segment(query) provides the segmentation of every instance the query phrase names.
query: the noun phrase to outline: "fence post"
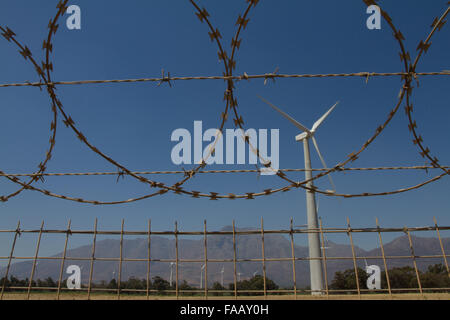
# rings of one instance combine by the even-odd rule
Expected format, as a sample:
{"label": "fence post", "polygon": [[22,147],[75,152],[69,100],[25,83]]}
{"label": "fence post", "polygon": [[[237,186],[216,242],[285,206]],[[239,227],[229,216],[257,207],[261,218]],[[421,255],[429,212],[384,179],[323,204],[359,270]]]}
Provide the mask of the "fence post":
{"label": "fence post", "polygon": [[94,228],[93,244],[92,249],[92,254],[90,262],[90,271],[88,287],[88,300],[90,300],[91,291],[92,287],[92,282],[93,272],[95,257],[96,242],[97,232],[97,228],[98,220],[97,218],[95,219]]}
{"label": "fence post", "polygon": [[329,299],[328,277],[327,274],[327,263],[325,245],[323,227],[321,218],[319,218],[319,225],[321,237],[322,249],[323,264],[324,272],[325,284],[327,299]]}
{"label": "fence post", "polygon": [[122,219],[121,228],[120,248],[120,258],[119,262],[118,279],[118,284],[117,299],[120,300],[121,290],[122,269],[123,253],[123,246],[124,228],[124,219]]}
{"label": "fence post", "polygon": [[36,266],[39,253],[40,245],[42,234],[43,229],[44,225],[44,221],[42,221],[42,222],[38,238],[35,254],[33,262],[33,265],[31,275],[30,277],[28,291],[27,296],[27,300],[31,299],[30,298],[31,291],[33,278],[34,276]]}
{"label": "fence post", "polygon": [[179,261],[178,242],[178,225],[176,220],[175,225],[175,240],[176,258],[176,298],[178,301],[179,297],[179,288],[178,284],[179,280]]}
{"label": "fence post", "polygon": [[297,292],[296,273],[296,267],[295,248],[293,232],[293,218],[291,218],[290,225],[290,229],[291,247],[292,257],[293,275],[294,291],[294,295],[296,301],[297,299]]}
{"label": "fence post", "polygon": [[208,269],[207,265],[208,261],[207,256],[207,223],[205,219],[204,221],[204,251],[205,275],[205,298],[207,301],[208,297]]}
{"label": "fence post", "polygon": [[263,268],[263,274],[264,294],[264,298],[267,299],[267,293],[266,268],[265,250],[264,231],[263,218],[261,218],[261,227],[262,245],[262,250]]}
{"label": "fence post", "polygon": [[376,222],[377,230],[379,237],[380,246],[382,254],[383,261],[384,265],[386,278],[390,299],[392,299],[392,293],[390,283],[388,268],[385,253],[380,228],[378,218],[376,218]]}
{"label": "fence post", "polygon": [[2,288],[0,299],[1,300],[3,300],[4,293],[7,281],[8,281],[8,277],[12,259],[14,254],[15,247],[18,235],[19,237],[21,233],[20,228],[20,221],[19,219],[17,226],[10,254],[7,267],[4,278]]}
{"label": "fence post", "polygon": [[361,299],[361,294],[359,282],[358,270],[356,258],[353,241],[352,236],[352,230],[350,224],[349,218],[347,216],[347,222],[348,226],[347,233],[349,237],[351,245],[353,261],[355,273],[356,283],[358,295],[358,298]]}
{"label": "fence post", "polygon": [[419,272],[416,261],[416,257],[415,255],[411,237],[409,229],[405,226],[404,229],[404,231],[407,235],[408,236],[409,244],[411,252],[411,258],[413,259],[413,263],[416,274],[417,279],[420,293],[422,296],[423,298],[423,292],[421,284]]}
{"label": "fence post", "polygon": [[450,279],[450,272],[448,264],[446,255],[442,241],[440,234],[440,233],[436,218],[434,217],[435,228],[436,228],[437,233],[440,244],[441,249],[445,265],[449,277]]}
{"label": "fence post", "polygon": [[236,233],[235,226],[235,222],[234,219],[232,223],[233,235],[233,246],[234,256],[233,260],[234,266],[234,296],[237,301],[237,267],[236,260],[237,262],[236,243]]}
{"label": "fence post", "polygon": [[147,250],[148,255],[147,272],[147,286],[146,295],[148,301],[149,299],[150,281],[150,274],[151,268],[150,270],[151,258],[151,221],[149,218],[148,223],[148,237]]}

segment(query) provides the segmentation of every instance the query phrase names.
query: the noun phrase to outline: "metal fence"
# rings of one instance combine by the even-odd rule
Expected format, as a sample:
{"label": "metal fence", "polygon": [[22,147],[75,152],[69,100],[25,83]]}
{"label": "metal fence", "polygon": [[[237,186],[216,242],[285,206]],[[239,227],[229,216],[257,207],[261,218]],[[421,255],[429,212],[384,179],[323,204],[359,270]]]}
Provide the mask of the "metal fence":
{"label": "metal fence", "polygon": [[[207,29],[209,38],[217,45],[219,58],[224,68],[224,75],[190,76],[174,76],[162,70],[162,76],[137,79],[62,81],[53,80],[54,39],[70,1],[62,0],[57,2],[56,12],[48,25],[48,33],[44,36],[42,57],[38,57],[22,42],[12,29],[6,26],[0,26],[0,36],[10,44],[18,49],[20,54],[36,71],[38,82],[10,83],[0,84],[0,88],[17,87],[28,87],[44,89],[50,97],[52,114],[49,144],[36,172],[28,174],[17,174],[0,171],[0,176],[17,185],[17,190],[13,194],[0,194],[0,203],[8,201],[26,190],[33,190],[47,196],[65,200],[96,205],[112,205],[130,203],[170,193],[212,200],[255,199],[300,188],[332,197],[367,197],[392,195],[418,189],[450,174],[449,167],[440,162],[427,146],[419,132],[413,114],[413,91],[418,90],[420,77],[446,77],[450,75],[449,70],[435,71],[419,70],[418,65],[432,45],[432,38],[443,28],[450,11],[450,4],[444,5],[443,13],[432,22],[430,32],[418,43],[416,58],[412,57],[405,42],[405,36],[395,25],[390,15],[380,6],[381,15],[391,29],[399,50],[401,69],[386,73],[361,71],[340,73],[316,74],[280,74],[277,70],[267,73],[236,75],[235,71],[244,31],[259,0],[247,0],[236,22],[236,30],[227,53],[220,31],[213,23],[213,17],[194,0],[189,0],[193,11]],[[233,120],[235,128],[245,130],[243,117],[239,111],[235,88],[242,81],[263,81],[264,85],[278,79],[331,78],[360,77],[367,83],[371,77],[399,77],[402,81],[399,94],[385,120],[376,126],[373,134],[359,147],[334,166],[319,171],[313,178],[300,181],[288,176],[290,172],[304,169],[281,169],[276,173],[285,186],[261,191],[217,193],[209,190],[197,191],[185,189],[184,185],[194,177],[206,173],[239,173],[252,172],[261,173],[261,169],[271,169],[271,163],[261,157],[260,152],[247,137],[242,137],[265,166],[256,170],[205,171],[207,157],[214,153],[213,147],[198,166],[182,171],[134,172],[92,144],[65,108],[56,90],[58,86],[102,84],[106,85],[115,84],[147,82],[172,86],[176,81],[225,81],[224,100],[224,109],[219,115],[218,131],[222,131],[228,120]],[[360,297],[370,291],[360,286],[358,264],[362,260],[379,260],[383,263],[387,288],[376,290],[392,297],[393,293],[414,291],[422,296],[425,292],[438,290],[448,292],[448,288],[423,288],[421,280],[421,274],[418,262],[425,259],[442,259],[448,275],[450,275],[445,249],[440,233],[450,228],[438,225],[436,220],[433,227],[409,228],[381,228],[377,222],[374,228],[351,228],[349,220],[346,228],[324,228],[321,223],[319,229],[300,229],[291,224],[287,230],[265,230],[262,219],[260,230],[238,230],[233,222],[232,231],[208,231],[206,221],[203,230],[194,232],[181,231],[176,223],[173,231],[152,231],[150,220],[146,231],[126,231],[123,222],[119,231],[100,231],[96,221],[92,230],[72,230],[70,221],[66,229],[54,230],[46,229],[43,222],[39,229],[22,229],[19,221],[15,230],[0,230],[0,236],[12,236],[12,245],[9,252],[0,255],[0,262],[5,262],[4,280],[1,284],[1,300],[12,291],[25,292],[27,300],[40,291],[53,291],[58,300],[68,289],[63,286],[63,276],[66,263],[72,260],[87,261],[89,265],[89,282],[78,292],[86,294],[86,299],[90,299],[94,293],[116,294],[118,299],[128,293],[139,293],[148,298],[154,294],[170,294],[177,298],[187,293],[194,293],[208,298],[215,294],[226,294],[237,299],[243,294],[262,294],[265,298],[277,295],[289,295],[295,298],[302,294],[310,294],[311,290],[298,286],[296,264],[313,260],[307,256],[295,256],[295,236],[319,232],[323,243],[327,235],[338,234],[347,235],[351,249],[351,256],[328,256],[323,244],[321,257],[326,286],[322,292],[325,297],[343,292],[329,287],[328,267],[334,261],[349,261],[353,263],[356,289],[344,289],[344,293],[352,293]],[[376,168],[349,168],[389,125],[403,105],[413,140],[422,158],[429,162],[425,166]],[[398,189],[380,192],[338,193],[306,186],[311,182],[335,172],[363,170],[408,170],[418,170],[437,169],[438,174],[419,184]],[[38,187],[35,183],[49,176],[87,176],[114,175],[133,178],[151,188],[152,193],[133,199],[110,201],[95,200],[66,195]],[[118,172],[66,173],[47,173],[47,165],[51,159],[55,144],[59,115],[64,124],[93,152],[115,168]],[[394,259],[412,260],[418,288],[395,288],[391,286],[388,265]],[[244,262],[260,263],[262,267],[263,290],[246,291],[238,288],[239,276],[237,265]],[[267,263],[283,262],[292,264],[292,289],[274,290],[268,288]],[[208,266],[212,263],[229,263],[233,265],[232,290],[212,290],[208,285]],[[127,262],[147,263],[146,289],[122,289],[123,264]],[[180,266],[188,263],[200,263],[205,265],[204,279],[205,289],[185,291],[180,284]],[[175,287],[163,292],[152,289],[152,262],[173,263],[175,267]],[[96,262],[115,262],[118,267],[117,289],[100,288],[94,284],[94,271]],[[46,260],[60,263],[59,276],[54,287],[40,287],[34,284],[37,262]],[[439,242],[440,254],[420,255],[415,254],[411,233],[435,231]],[[407,236],[409,247],[408,254],[394,256],[385,254],[382,234],[400,232]],[[232,237],[232,259],[212,259],[208,252],[208,238],[219,235]],[[204,253],[202,259],[185,259],[180,256],[179,237],[203,237]],[[358,234],[377,234],[382,255],[366,257],[358,254],[354,236]],[[12,287],[7,285],[7,280],[15,261],[32,261],[27,287]],[[268,235],[278,235],[289,238],[292,253],[287,257],[270,258],[266,254]],[[175,259],[162,259],[151,252],[152,236],[170,236],[175,240]],[[98,236],[120,236],[120,253],[118,257],[109,258],[97,257],[96,246]],[[132,259],[124,257],[123,246],[126,236],[138,236],[147,238],[147,256]],[[261,253],[259,257],[241,259],[237,253],[237,245],[240,237],[260,236]],[[65,236],[62,257],[45,257],[40,255],[42,238],[48,235]],[[69,240],[81,236],[92,236],[91,256],[82,257],[67,257]],[[38,237],[34,256],[18,256],[15,252],[20,236],[26,234]],[[170,185],[144,177],[150,174],[179,174],[179,182]],[[379,5],[376,0],[363,0],[366,6]]]}
{"label": "metal fence", "polygon": [[[207,299],[219,295],[223,295],[237,299],[245,296],[259,296],[263,298],[297,299],[301,296],[306,297],[312,293],[308,288],[299,288],[295,263],[306,262],[313,259],[306,256],[296,256],[294,248],[296,244],[294,236],[320,233],[322,245],[322,263],[325,287],[321,294],[323,298],[338,294],[347,294],[347,297],[376,293],[385,294],[387,298],[392,298],[394,294],[406,292],[418,294],[423,297],[425,293],[438,291],[450,294],[450,287],[432,288],[423,288],[421,280],[421,272],[418,266],[419,261],[427,259],[439,259],[445,268],[449,278],[450,274],[443,238],[440,232],[450,230],[450,226],[439,226],[434,218],[434,226],[427,227],[381,228],[377,219],[375,228],[352,228],[348,219],[347,228],[324,228],[321,221],[318,229],[304,229],[294,226],[292,219],[289,228],[282,230],[268,230],[264,228],[263,218],[259,229],[247,230],[236,229],[234,220],[229,231],[208,231],[206,220],[202,231],[180,231],[176,222],[173,231],[153,231],[150,219],[145,231],[126,231],[124,220],[119,231],[100,231],[96,219],[92,230],[73,230],[69,221],[67,228],[58,230],[46,229],[43,221],[39,229],[22,229],[19,221],[16,229],[0,230],[0,235],[9,237],[12,241],[9,254],[0,256],[0,261],[5,262],[0,299],[9,299],[12,294],[22,293],[22,299],[33,299],[34,294],[38,294],[41,299],[44,291],[47,299],[61,299],[68,292],[77,293],[81,299],[92,299],[93,295],[103,294],[103,297],[120,299],[126,294],[135,294],[134,298],[150,298],[154,295],[177,299],[186,295],[195,295],[200,299]],[[361,287],[358,263],[364,260],[382,260],[387,288],[372,290]],[[334,261],[352,261],[357,288],[340,290],[330,288],[330,278],[327,271],[327,266]],[[417,282],[417,288],[393,288],[390,281],[389,262],[395,259],[412,261]],[[269,289],[267,283],[267,263],[284,262],[292,265],[292,282],[289,289]],[[259,290],[243,290],[239,289],[240,276],[237,265],[244,262],[260,263],[262,268],[263,289]],[[89,280],[80,289],[70,290],[65,285],[63,274],[69,262],[74,260],[89,262]],[[228,289],[215,290],[208,285],[208,266],[214,263],[228,263],[233,265],[233,280]],[[96,262],[109,262],[118,263],[117,288],[100,288],[92,281]],[[135,262],[146,263],[147,269],[144,289],[121,288],[124,280],[123,264],[127,262]],[[188,263],[199,263],[205,265],[201,277],[205,284],[204,288],[186,290],[181,286],[180,267]],[[151,283],[152,276],[157,276],[151,267],[157,262],[175,265],[175,285],[169,289],[161,290],[152,288]],[[47,260],[60,263],[58,280],[53,287],[39,287],[35,281],[37,263]],[[232,259],[213,259],[208,254],[208,239],[214,236],[226,236],[232,238]],[[416,254],[412,239],[412,233],[431,232],[435,235],[435,239],[439,241],[440,254]],[[382,235],[389,233],[403,233],[407,236],[409,247],[409,254],[399,255],[389,255],[385,253]],[[357,255],[354,236],[359,234],[375,234],[378,238],[378,244],[382,255],[374,256]],[[326,238],[332,234],[345,235],[348,239],[351,249],[351,256],[327,256]],[[10,287],[4,279],[8,279],[15,261],[32,261],[26,286]],[[175,259],[158,258],[151,250],[153,236],[168,236],[175,241]],[[270,235],[280,235],[289,240],[291,252],[289,256],[274,258],[267,257],[266,250]],[[120,237],[120,254],[116,257],[99,257],[95,254],[99,236]],[[196,238],[202,240],[203,250],[203,257],[199,259],[181,259],[180,237]],[[145,237],[147,246],[145,256],[127,259],[124,254],[124,240],[125,236]],[[238,258],[237,246],[243,237],[260,237],[261,256],[252,258]],[[68,257],[68,242],[79,236],[92,236],[90,256]],[[65,236],[65,242],[61,243],[62,255],[49,257],[40,255],[43,237],[50,235]],[[34,256],[17,256],[15,252],[21,236],[26,234],[32,235],[37,239]]]}

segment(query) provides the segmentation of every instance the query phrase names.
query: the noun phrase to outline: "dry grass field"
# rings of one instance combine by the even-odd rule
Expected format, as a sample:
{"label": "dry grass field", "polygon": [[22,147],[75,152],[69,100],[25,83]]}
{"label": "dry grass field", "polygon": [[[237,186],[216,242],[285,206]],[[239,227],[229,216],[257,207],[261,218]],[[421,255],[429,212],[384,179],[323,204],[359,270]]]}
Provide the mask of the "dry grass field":
{"label": "dry grass field", "polygon": [[[297,300],[446,300],[450,300],[450,293],[424,293],[423,295],[417,294],[394,294],[391,296],[388,294],[363,294],[359,297],[356,295],[337,295],[323,296],[297,295]],[[60,300],[87,300],[87,293],[81,293],[63,292],[60,296]],[[56,300],[56,293],[32,293],[29,300]],[[117,294],[92,293],[90,299],[93,300],[118,300]],[[5,293],[3,300],[27,300],[27,293]],[[122,294],[119,300],[147,300],[146,295],[134,295]],[[267,296],[266,300],[295,300],[294,295],[275,295],[273,296]],[[162,296],[150,295],[148,300],[177,300],[172,296]],[[179,300],[196,300],[198,301],[205,300],[205,296],[180,296]],[[264,296],[240,296],[237,300],[263,300]],[[235,300],[232,296],[219,297],[215,296],[208,296],[208,300]]]}

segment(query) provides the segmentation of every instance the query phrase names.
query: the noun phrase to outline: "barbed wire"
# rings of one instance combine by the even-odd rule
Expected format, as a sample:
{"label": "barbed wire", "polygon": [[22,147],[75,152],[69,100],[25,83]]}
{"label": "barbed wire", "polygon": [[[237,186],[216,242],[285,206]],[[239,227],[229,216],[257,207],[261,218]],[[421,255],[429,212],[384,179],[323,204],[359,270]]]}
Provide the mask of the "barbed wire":
{"label": "barbed wire", "polygon": [[[71,173],[6,173],[0,174],[0,176],[7,177],[5,176],[14,177],[33,177],[37,176],[40,177],[75,176],[100,176],[104,175],[109,176],[124,176],[125,174],[118,172],[73,172]],[[351,168],[342,168],[337,172],[356,171],[379,171],[414,170],[419,170],[428,172],[428,170],[433,170],[440,169],[433,166],[395,166],[391,167],[381,167]],[[240,173],[261,173],[261,170],[257,169],[237,169],[235,170],[205,170],[197,172],[200,174],[217,174]],[[136,171],[132,174],[147,175],[174,174],[186,174],[186,171],[175,170],[173,171]],[[298,168],[296,169],[279,169],[285,172],[303,172],[307,171],[318,172],[322,172],[330,170],[330,168],[314,168],[309,170]],[[450,169],[450,166],[443,166],[447,169]]]}
{"label": "barbed wire", "polygon": [[[8,27],[4,28],[0,26],[1,35],[9,42],[13,42],[19,49],[19,53],[27,60],[33,65],[40,78],[46,83],[48,83],[47,79],[40,66],[36,62],[32,55],[31,51],[27,47],[22,45],[16,38],[16,34],[10,29]],[[48,162],[51,158],[55,143],[57,124],[57,119],[58,115],[55,107],[53,103],[52,108],[53,118],[50,125],[51,137],[50,135],[49,144],[50,144],[49,148],[46,152],[46,156],[43,162],[39,163],[38,168],[37,175],[44,173]],[[35,181],[39,180],[39,176],[35,176],[30,180],[22,185],[17,191],[8,195],[0,195],[0,201],[4,202],[18,195]],[[42,63],[42,68],[52,68],[52,66],[48,64]],[[10,179],[7,175],[6,177],[15,183],[15,178]],[[3,173],[0,169],[0,173],[3,174]],[[40,87],[41,91],[43,89]]]}
{"label": "barbed wire", "polygon": [[[0,170],[0,175],[21,186],[18,192],[8,196],[1,196],[0,201],[7,201],[25,189],[37,191],[52,197],[92,204],[118,204],[134,202],[170,192],[183,195],[189,195],[195,198],[208,198],[212,200],[225,199],[252,199],[290,190],[294,188],[301,188],[334,197],[360,197],[390,195],[417,189],[437,180],[450,173],[448,169],[439,165],[437,159],[430,156],[428,148],[423,147],[421,138],[415,131],[416,126],[412,119],[410,99],[413,79],[418,81],[418,76],[450,75],[450,71],[416,73],[416,67],[424,51],[426,52],[431,44],[430,39],[437,29],[441,30],[450,7],[444,13],[440,19],[436,18],[432,25],[433,29],[425,41],[419,44],[419,53],[413,65],[403,43],[404,36],[395,26],[387,12],[381,9],[381,14],[392,30],[394,36],[400,47],[400,58],[405,71],[394,73],[377,73],[365,72],[341,74],[278,74],[278,69],[271,73],[250,76],[246,73],[240,76],[232,75],[236,65],[235,55],[242,43],[241,32],[248,26],[250,10],[258,4],[260,0],[245,0],[249,4],[236,21],[237,29],[231,43],[231,54],[229,58],[221,41],[222,37],[218,28],[214,27],[205,8],[201,9],[194,0],[189,0],[193,6],[200,21],[208,26],[210,39],[217,44],[219,60],[223,62],[225,71],[223,76],[191,77],[171,77],[169,72],[167,77],[163,69],[161,78],[110,80],[91,80],[64,82],[54,82],[51,78],[53,67],[50,57],[53,52],[52,40],[58,29],[58,21],[67,8],[68,0],[60,0],[57,6],[57,15],[49,22],[49,33],[43,45],[46,58],[41,67],[35,62],[29,49],[18,42],[13,31],[7,27],[0,29],[4,38],[18,46],[23,57],[30,60],[39,75],[40,81],[32,83],[2,84],[0,87],[20,87],[29,86],[41,88],[45,85],[52,102],[52,110],[55,118],[51,125],[52,135],[46,160],[39,165],[39,171],[33,174],[23,175],[8,175]],[[375,132],[362,146],[359,150],[348,155],[345,160],[330,168],[321,171],[311,179],[297,182],[286,175],[289,170],[276,170],[271,167],[271,162],[263,158],[258,148],[253,146],[248,136],[243,136],[244,141],[249,145],[251,151],[256,155],[267,170],[274,170],[281,179],[288,183],[284,188],[268,189],[263,192],[249,192],[242,194],[221,194],[212,192],[185,191],[182,186],[205,168],[208,160],[214,152],[230,112],[234,115],[234,125],[245,133],[244,120],[237,109],[238,103],[234,93],[235,82],[253,79],[264,79],[264,85],[270,80],[281,78],[314,78],[337,77],[366,77],[366,82],[373,76],[401,76],[404,82],[399,94],[397,103],[390,112],[385,122],[378,126]],[[89,142],[84,134],[76,127],[75,122],[65,110],[55,91],[57,85],[92,84],[145,82],[158,82],[159,85],[181,80],[225,80],[227,88],[224,95],[225,109],[221,116],[221,122],[214,141],[199,165],[188,171],[183,170],[184,178],[171,186],[142,177],[146,173],[133,172],[110,157]],[[360,155],[384,130],[396,114],[406,95],[406,110],[415,140],[422,152],[431,162],[433,168],[441,168],[444,173],[412,187],[377,193],[346,194],[326,191],[308,185],[312,182],[334,172],[343,171],[348,163],[356,161]],[[118,168],[117,176],[129,176],[159,191],[137,198],[121,201],[107,202],[88,200],[61,195],[33,186],[32,183],[44,177],[45,170],[55,143],[57,110],[62,114],[63,121],[90,150]],[[29,176],[33,178],[27,183],[21,182],[18,177]],[[367,5],[379,5],[374,0],[362,0]],[[50,174],[54,176],[73,175],[71,174]],[[243,172],[238,170],[227,170],[227,172]],[[77,174],[81,175],[97,175],[95,174]],[[259,167],[255,172],[261,172]]]}
{"label": "barbed wire", "polygon": [[[98,84],[118,84],[127,83],[150,82],[156,82],[159,84],[163,81],[168,81],[172,82],[177,81],[202,80],[235,80],[239,81],[257,79],[261,79],[265,80],[271,78],[275,79],[310,78],[321,78],[344,77],[361,77],[367,80],[371,77],[407,76],[414,74],[418,76],[436,76],[441,75],[446,76],[450,75],[450,71],[446,70],[438,72],[429,72],[407,73],[403,72],[387,73],[366,72],[344,73],[322,74],[274,74],[268,73],[256,75],[249,75],[246,73],[240,76],[193,76],[179,77],[149,78],[123,79],[95,80],[63,81],[56,81],[48,84],[53,86],[62,85],[75,85]],[[39,82],[25,82],[23,83],[8,83],[0,84],[0,88],[15,87],[40,87],[45,85],[45,83]]]}
{"label": "barbed wire", "polygon": [[[413,117],[413,105],[410,100],[410,96],[407,96],[407,106],[405,107],[405,111],[407,115],[409,123],[408,128],[414,137],[413,143],[419,148],[419,152],[422,157],[428,159],[433,166],[441,169],[448,174],[450,174],[449,168],[444,167],[439,164],[438,158],[432,155],[430,149],[424,145],[423,137],[417,132],[417,123]],[[444,20],[450,11],[450,5],[440,18],[435,18],[431,26],[432,30],[425,40],[421,40],[417,48],[418,54],[413,64],[411,65],[410,69],[413,73],[415,71],[419,62],[421,56],[428,51],[431,45],[431,40],[434,34],[440,31],[445,24],[447,20]],[[417,86],[420,86],[416,77],[415,79],[417,82]],[[450,3],[448,1],[448,6]]]}

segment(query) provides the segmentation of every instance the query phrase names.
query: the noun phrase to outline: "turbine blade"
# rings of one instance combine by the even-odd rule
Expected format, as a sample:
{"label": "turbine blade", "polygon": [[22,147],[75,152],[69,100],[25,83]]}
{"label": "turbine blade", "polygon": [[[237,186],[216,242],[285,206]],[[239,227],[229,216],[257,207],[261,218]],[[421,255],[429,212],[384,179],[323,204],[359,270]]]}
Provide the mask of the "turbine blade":
{"label": "turbine blade", "polygon": [[314,132],[318,129],[318,128],[329,115],[335,108],[339,103],[339,100],[335,105],[330,108],[319,120],[315,122],[313,126],[311,131]]}
{"label": "turbine blade", "polygon": [[260,98],[260,99],[271,107],[278,112],[284,117],[288,120],[298,128],[303,131],[308,133],[309,135],[311,132],[311,131],[303,125],[281,110],[277,107],[268,101],[263,98],[259,96],[257,97]]}
{"label": "turbine blade", "polygon": [[[324,168],[328,168],[322,155],[319,148],[316,140],[314,136],[312,136],[312,140],[315,148],[318,154]],[[328,176],[329,180],[334,192],[336,191],[336,188],[332,179],[329,173]]]}

